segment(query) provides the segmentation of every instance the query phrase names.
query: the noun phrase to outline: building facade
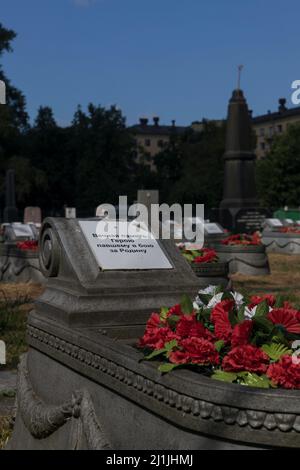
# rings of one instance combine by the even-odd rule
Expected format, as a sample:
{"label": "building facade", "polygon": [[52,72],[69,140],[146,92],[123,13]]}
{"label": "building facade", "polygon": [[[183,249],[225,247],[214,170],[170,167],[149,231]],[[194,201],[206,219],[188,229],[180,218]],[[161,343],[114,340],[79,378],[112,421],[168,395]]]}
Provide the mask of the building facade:
{"label": "building facade", "polygon": [[172,136],[181,135],[189,128],[184,126],[176,126],[174,119],[170,125],[161,125],[159,121],[159,117],[153,117],[153,122],[151,124],[147,118],[141,118],[139,124],[135,125],[130,128],[135,138],[136,142],[137,160],[142,163],[147,164],[152,168],[154,168],[154,157],[170,144],[169,143]]}
{"label": "building facade", "polygon": [[286,106],[286,100],[282,97],[279,101],[278,111],[274,112],[268,112],[267,114],[258,116],[252,119],[253,128],[257,137],[256,154],[258,159],[265,157],[270,149],[275,136],[280,135],[286,131],[290,125],[300,123],[300,107],[292,108],[288,109]]}

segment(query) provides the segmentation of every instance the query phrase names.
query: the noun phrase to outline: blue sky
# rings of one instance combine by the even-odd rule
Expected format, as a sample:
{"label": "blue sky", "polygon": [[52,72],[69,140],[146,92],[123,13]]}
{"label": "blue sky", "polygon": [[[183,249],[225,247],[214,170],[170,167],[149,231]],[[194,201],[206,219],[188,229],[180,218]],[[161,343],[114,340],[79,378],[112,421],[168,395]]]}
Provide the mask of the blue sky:
{"label": "blue sky", "polygon": [[276,109],[278,97],[286,97],[290,106],[291,82],[300,78],[299,42],[300,30],[300,2],[293,0],[177,0],[0,0],[0,20],[4,26],[15,30],[19,34],[14,43],[14,52],[3,57],[4,70],[14,84],[26,94],[29,114],[33,118],[39,105],[52,105],[57,121],[62,125],[68,125],[79,102],[84,108],[88,102],[105,105],[116,104],[123,110],[129,124],[135,123],[140,116],[160,115],[162,122],[167,123],[174,119],[182,126],[201,118],[221,118],[225,116],[227,103],[236,82],[238,64],[244,64],[242,83],[249,105],[255,115]]}

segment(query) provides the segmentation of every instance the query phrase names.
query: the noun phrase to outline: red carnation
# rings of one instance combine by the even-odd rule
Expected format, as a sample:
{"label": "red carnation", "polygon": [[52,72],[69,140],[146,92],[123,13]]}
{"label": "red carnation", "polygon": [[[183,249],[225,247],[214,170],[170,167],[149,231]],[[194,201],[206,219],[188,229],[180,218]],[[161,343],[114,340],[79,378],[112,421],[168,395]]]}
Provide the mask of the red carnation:
{"label": "red carnation", "polygon": [[187,339],[183,339],[180,343],[180,345],[183,349],[183,351],[179,351],[171,352],[169,356],[170,362],[175,363],[186,363],[206,365],[214,364],[215,365],[219,363],[219,356],[213,344],[209,341],[205,339],[201,338],[192,337]]}
{"label": "red carnation", "polygon": [[287,331],[291,333],[300,334],[299,312],[296,310],[284,308],[276,308],[271,311],[268,315],[268,319],[273,323],[280,326],[284,327]]}
{"label": "red carnation", "polygon": [[159,314],[153,312],[147,322],[145,332],[142,338],[140,338],[138,345],[140,348],[148,347],[152,349],[162,349],[165,343],[174,339],[180,339],[167,325],[166,327],[165,321],[161,321]]}
{"label": "red carnation", "polygon": [[244,345],[239,347],[236,347],[229,352],[227,356],[223,360],[222,367],[225,371],[232,372],[236,372],[247,371],[257,373],[265,373],[267,369],[269,363],[269,359],[267,355],[260,349],[254,346],[250,345]]}
{"label": "red carnation", "polygon": [[179,340],[179,337],[167,327],[160,328],[156,328],[151,330],[146,330],[142,338],[140,338],[138,345],[139,347],[143,348],[147,347],[155,350],[164,348],[165,343],[169,342],[173,340]]}
{"label": "red carnation", "polygon": [[276,301],[275,295],[267,294],[266,295],[260,296],[252,296],[250,299],[250,303],[249,308],[251,309],[258,305],[259,304],[264,301],[267,301],[267,303],[269,307],[273,307],[275,305]]}
{"label": "red carnation", "polygon": [[176,334],[182,338],[192,337],[203,338],[210,340],[213,340],[214,338],[212,334],[209,330],[205,328],[203,324],[196,319],[195,315],[182,315],[176,326]]}
{"label": "red carnation", "polygon": [[202,263],[208,263],[216,260],[217,259],[217,255],[215,250],[206,248],[204,248],[201,250],[201,254],[200,256],[196,256],[193,260],[193,263],[197,263],[195,264]]}
{"label": "red carnation", "polygon": [[181,309],[181,305],[180,304],[176,304],[176,305],[170,308],[168,314],[168,316],[174,315],[179,316],[184,315],[184,314]]}
{"label": "red carnation", "polygon": [[229,318],[228,312],[230,311],[234,304],[232,300],[225,300],[218,303],[213,309],[211,315],[211,320],[214,325],[214,329],[216,337],[227,342],[231,340],[232,331],[232,327]]}
{"label": "red carnation", "polygon": [[253,324],[251,320],[246,320],[241,323],[236,325],[233,330],[231,340],[231,345],[233,348],[239,346],[245,345],[249,343],[249,339],[252,331]]}
{"label": "red carnation", "polygon": [[300,364],[293,363],[293,359],[290,355],[286,355],[281,357],[280,361],[278,363],[274,363],[270,365],[267,371],[267,375],[274,383],[283,387],[287,389],[300,389]]}

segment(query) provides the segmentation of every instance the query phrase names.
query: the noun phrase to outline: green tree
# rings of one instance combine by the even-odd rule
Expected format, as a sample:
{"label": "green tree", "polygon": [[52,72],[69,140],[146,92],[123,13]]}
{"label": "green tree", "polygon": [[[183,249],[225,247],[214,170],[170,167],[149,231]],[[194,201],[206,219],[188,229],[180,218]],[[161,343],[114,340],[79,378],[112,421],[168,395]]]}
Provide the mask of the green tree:
{"label": "green tree", "polygon": [[90,104],[86,114],[78,107],[74,116],[72,128],[71,150],[76,167],[76,184],[76,194],[75,198],[77,207],[91,211],[99,204],[106,202],[117,203],[119,195],[127,194],[131,200],[135,195],[136,188],[135,183],[136,165],[134,156],[135,142],[125,125],[125,119],[120,111],[114,105],[108,109]]}
{"label": "green tree", "polygon": [[265,158],[257,161],[257,183],[259,195],[262,203],[265,207],[276,208],[286,205],[297,207],[300,205],[300,124],[289,126],[286,133],[275,138],[269,153]]}
{"label": "green tree", "polygon": [[[5,74],[1,62],[0,64],[0,80],[4,81],[6,85],[6,92],[7,106],[0,106],[0,134],[6,138],[11,136],[15,137],[15,131],[17,130],[22,132],[28,129],[28,115],[26,111],[26,101],[24,96],[18,89],[13,86],[8,78]],[[0,60],[4,52],[11,52],[12,50],[11,42],[15,39],[16,33],[12,30],[6,29],[0,22]]]}
{"label": "green tree", "polygon": [[196,132],[190,129],[182,136],[172,138],[168,148],[156,157],[156,163],[160,179],[160,187],[165,194],[165,199],[170,203],[174,202],[187,203],[203,203],[209,208],[218,206],[222,198],[223,176],[224,163],[222,158],[225,150],[225,125],[218,126],[212,122],[207,121],[203,121],[203,130],[200,132]]}

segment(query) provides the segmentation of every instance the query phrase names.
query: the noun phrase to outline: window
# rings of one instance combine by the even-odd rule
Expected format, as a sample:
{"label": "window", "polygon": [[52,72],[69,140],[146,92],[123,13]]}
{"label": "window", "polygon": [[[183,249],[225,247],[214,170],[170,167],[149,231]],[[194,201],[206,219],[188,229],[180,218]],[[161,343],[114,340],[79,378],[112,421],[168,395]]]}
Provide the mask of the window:
{"label": "window", "polygon": [[272,137],[274,133],[274,129],[273,126],[269,128],[269,136]]}
{"label": "window", "polygon": [[157,145],[159,148],[163,148],[165,144],[166,143],[162,140],[158,140]]}
{"label": "window", "polygon": [[278,134],[279,133],[283,132],[282,131],[282,126],[280,123],[277,127]]}
{"label": "window", "polygon": [[145,145],[146,147],[150,147],[151,145],[151,140],[149,139],[145,139]]}
{"label": "window", "polygon": [[265,134],[265,129],[264,128],[260,128],[260,136],[262,136],[262,138]]}
{"label": "window", "polygon": [[261,142],[260,146],[261,148],[261,150],[265,150],[265,146],[266,148],[265,143],[266,142]]}

